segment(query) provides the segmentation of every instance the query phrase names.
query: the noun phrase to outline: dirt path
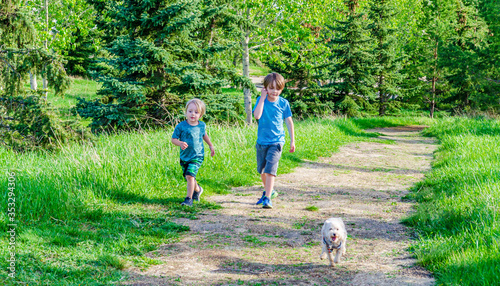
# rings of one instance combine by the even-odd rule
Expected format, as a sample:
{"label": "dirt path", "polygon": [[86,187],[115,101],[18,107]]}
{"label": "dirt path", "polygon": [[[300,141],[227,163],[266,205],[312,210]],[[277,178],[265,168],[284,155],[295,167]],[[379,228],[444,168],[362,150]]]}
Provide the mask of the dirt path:
{"label": "dirt path", "polygon": [[[290,174],[278,176],[276,186],[280,196],[273,200],[274,210],[265,210],[255,204],[262,191],[261,186],[235,188],[233,194],[201,198],[210,200],[222,205],[224,209],[203,213],[198,220],[177,219],[176,223],[189,225],[192,230],[177,243],[163,246],[147,255],[162,260],[164,264],[153,266],[146,271],[130,270],[132,279],[123,284],[130,285],[432,285],[434,281],[427,271],[417,266],[406,249],[410,243],[410,235],[406,227],[398,222],[411,210],[412,203],[401,200],[411,185],[422,179],[424,172],[430,169],[430,164],[436,145],[432,139],[419,137],[417,133],[421,127],[402,127],[371,130],[384,134],[375,142],[351,143],[329,158],[322,158],[316,162],[307,162]],[[348,235],[347,253],[342,262],[333,269],[329,267],[328,260],[320,260],[320,230],[323,223],[328,217],[342,217],[346,224]],[[317,211],[305,210],[313,205]],[[396,144],[386,144],[390,140]]]}

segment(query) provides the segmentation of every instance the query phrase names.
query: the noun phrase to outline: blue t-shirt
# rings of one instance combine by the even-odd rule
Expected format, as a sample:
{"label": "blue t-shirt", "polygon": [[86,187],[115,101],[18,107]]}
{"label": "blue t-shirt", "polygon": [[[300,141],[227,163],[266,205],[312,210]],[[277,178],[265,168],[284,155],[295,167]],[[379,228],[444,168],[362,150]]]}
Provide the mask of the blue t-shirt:
{"label": "blue t-shirt", "polygon": [[[267,98],[264,102],[263,112],[261,117],[258,121],[258,134],[257,143],[261,145],[269,145],[278,143],[285,144],[285,134],[283,126],[283,121],[284,119],[292,116],[290,106],[288,101],[282,97],[278,97],[278,99],[274,102],[270,102]],[[258,97],[255,105],[252,111],[254,111],[261,97]]]}
{"label": "blue t-shirt", "polygon": [[185,121],[182,121],[176,126],[172,135],[172,139],[179,139],[179,140],[187,143],[188,147],[184,150],[180,149],[180,159],[183,161],[189,161],[196,157],[204,157],[204,150],[203,137],[206,133],[206,124],[200,120],[198,125],[192,126]]}

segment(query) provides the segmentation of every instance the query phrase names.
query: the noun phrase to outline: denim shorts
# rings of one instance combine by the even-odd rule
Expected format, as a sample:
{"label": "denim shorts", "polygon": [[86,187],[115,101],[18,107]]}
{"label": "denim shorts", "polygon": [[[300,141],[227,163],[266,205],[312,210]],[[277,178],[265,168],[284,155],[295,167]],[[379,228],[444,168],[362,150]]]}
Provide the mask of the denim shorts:
{"label": "denim shorts", "polygon": [[282,149],[283,145],[279,143],[275,143],[277,144],[265,145],[256,144],[257,164],[257,170],[259,174],[267,173],[276,176],[278,167],[278,164],[282,153]]}
{"label": "denim shorts", "polygon": [[183,172],[183,177],[185,177],[188,175],[194,177],[196,177],[198,171],[204,159],[204,157],[196,157],[188,161],[186,161],[180,160],[180,164],[182,168]]}

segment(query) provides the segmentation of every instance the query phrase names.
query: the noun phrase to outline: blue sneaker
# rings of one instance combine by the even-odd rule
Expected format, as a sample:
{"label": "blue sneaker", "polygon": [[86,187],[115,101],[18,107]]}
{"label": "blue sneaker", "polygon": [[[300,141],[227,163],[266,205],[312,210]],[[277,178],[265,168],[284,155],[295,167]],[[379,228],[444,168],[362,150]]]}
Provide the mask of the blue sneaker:
{"label": "blue sneaker", "polygon": [[186,197],[184,201],[180,204],[183,206],[189,206],[189,207],[193,206],[193,199],[188,197]]}
{"label": "blue sneaker", "polygon": [[[261,198],[260,198],[256,204],[257,205],[259,205],[263,203],[263,200],[265,196],[265,192],[264,190]],[[277,197],[278,195],[277,191],[275,190],[273,190],[271,194],[271,199],[273,199]]]}
{"label": "blue sneaker", "polygon": [[193,194],[192,198],[194,201],[198,201],[199,202],[201,194],[203,193],[203,188],[198,184],[199,191],[194,191]]}
{"label": "blue sneaker", "polygon": [[272,203],[270,199],[268,197],[264,196],[263,203],[263,208],[270,209],[274,208],[272,207]]}

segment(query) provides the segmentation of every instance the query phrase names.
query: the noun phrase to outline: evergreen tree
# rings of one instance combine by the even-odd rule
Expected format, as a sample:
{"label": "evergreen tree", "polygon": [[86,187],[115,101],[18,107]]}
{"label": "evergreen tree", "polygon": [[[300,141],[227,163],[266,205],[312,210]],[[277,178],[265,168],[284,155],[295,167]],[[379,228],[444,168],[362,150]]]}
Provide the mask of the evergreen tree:
{"label": "evergreen tree", "polygon": [[104,19],[111,19],[112,24],[108,24],[111,33],[118,35],[110,44],[108,50],[111,57],[102,61],[110,68],[108,72],[101,71],[96,75],[102,86],[98,93],[104,98],[91,102],[81,99],[76,107],[81,116],[94,119],[91,126],[94,131],[118,128],[136,128],[145,123],[166,123],[182,115],[179,109],[188,97],[202,97],[220,93],[222,88],[229,80],[238,81],[239,77],[236,71],[225,66],[222,53],[233,46],[231,42],[225,41],[224,32],[233,29],[230,16],[226,11],[225,1],[215,1],[207,0],[201,1],[127,0],[119,3],[107,3]]}
{"label": "evergreen tree", "polygon": [[500,97],[500,64],[499,66],[500,58],[500,1],[496,0],[479,0],[478,4],[480,16],[485,20],[488,29],[486,38],[485,39],[486,44],[484,49],[478,51],[482,59],[484,69],[482,70],[487,82],[482,85],[483,92],[480,96],[476,96],[474,100],[478,104],[484,109],[489,109],[493,111],[500,112],[500,101],[498,100]]}
{"label": "evergreen tree", "polygon": [[388,100],[392,96],[399,94],[398,85],[402,78],[402,74],[400,73],[402,57],[398,57],[397,50],[397,40],[395,36],[396,29],[392,29],[390,26],[394,18],[394,6],[390,0],[382,0],[371,3],[369,17],[373,21],[369,26],[372,36],[375,42],[375,46],[372,52],[374,60],[374,72],[376,83],[376,89],[379,99],[379,116],[385,115]]}
{"label": "evergreen tree", "polygon": [[322,92],[324,99],[337,102],[343,111],[349,111],[350,115],[356,115],[361,108],[370,108],[369,102],[373,97],[373,87],[374,81],[371,73],[372,57],[369,51],[369,45],[371,40],[367,32],[368,22],[366,14],[361,13],[357,10],[359,6],[359,0],[346,0],[345,4],[347,8],[346,17],[346,21],[339,21],[338,25],[334,27],[330,27],[332,34],[328,40],[333,53],[331,74],[329,76],[330,83],[324,87]]}
{"label": "evergreen tree", "polygon": [[441,65],[448,70],[446,78],[450,85],[451,95],[447,100],[460,110],[465,110],[471,107],[471,101],[475,97],[480,96],[483,85],[487,83],[485,74],[483,72],[485,69],[484,58],[480,55],[485,46],[487,33],[487,28],[486,24],[479,15],[477,9],[473,3],[466,5],[461,1],[457,0],[455,4],[455,14],[452,26],[454,32],[450,39],[442,49],[442,58]]}
{"label": "evergreen tree", "polygon": [[327,113],[328,110],[316,95],[318,91],[318,87],[327,71],[325,62],[328,56],[329,50],[320,39],[320,33],[321,27],[305,23],[296,28],[296,36],[287,41],[279,40],[272,45],[269,45],[262,53],[261,57],[263,62],[273,71],[282,74],[287,81],[285,88],[281,95],[290,101],[293,113],[299,116],[313,115]]}
{"label": "evergreen tree", "polygon": [[51,112],[50,108],[39,95],[23,88],[30,71],[37,70],[48,79],[49,87],[54,89],[55,93],[61,95],[69,86],[69,81],[62,64],[59,56],[44,49],[34,46],[36,33],[27,10],[22,1],[17,0],[0,0],[0,7],[0,144],[19,151],[42,148],[47,149],[57,148],[64,141],[79,138],[68,123],[61,122],[57,116]]}
{"label": "evergreen tree", "polygon": [[452,0],[434,0],[432,1],[422,0],[422,16],[419,22],[419,33],[415,41],[407,44],[406,48],[406,52],[410,57],[410,61],[406,67],[404,72],[410,76],[405,82],[405,88],[408,93],[416,97],[415,102],[422,102],[428,106],[431,118],[433,117],[437,104],[441,104],[446,97],[449,96],[449,87],[446,79],[447,71],[442,64],[442,49],[453,33],[452,28],[450,25],[453,21],[454,7]]}
{"label": "evergreen tree", "polygon": [[97,34],[97,30],[90,30],[85,33],[77,29],[74,36],[74,44],[70,46],[67,50],[65,50],[63,55],[64,59],[67,63],[65,64],[68,74],[76,76],[88,77],[90,76],[89,72],[91,69],[95,69],[95,64],[94,62],[97,55],[98,49],[98,44],[96,44],[96,40],[98,42],[100,35]]}

